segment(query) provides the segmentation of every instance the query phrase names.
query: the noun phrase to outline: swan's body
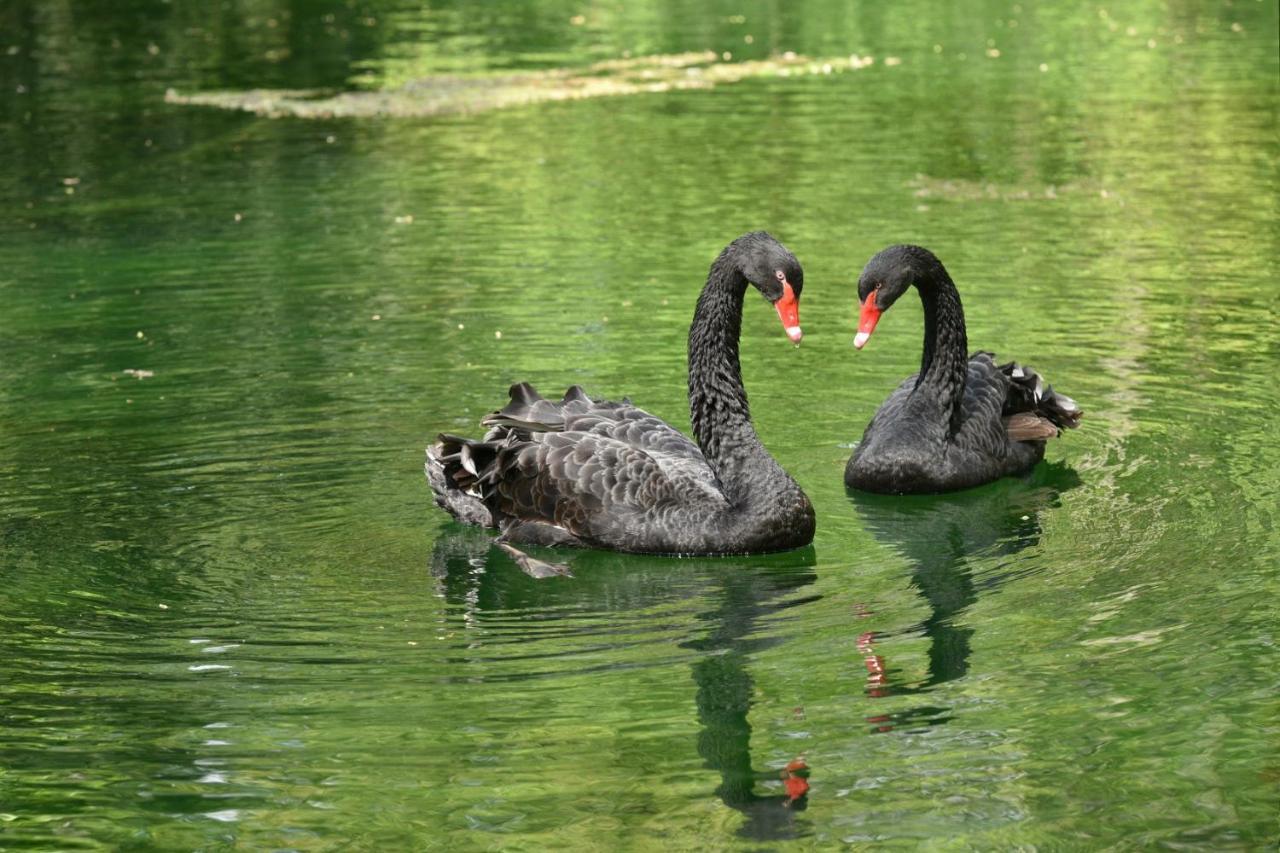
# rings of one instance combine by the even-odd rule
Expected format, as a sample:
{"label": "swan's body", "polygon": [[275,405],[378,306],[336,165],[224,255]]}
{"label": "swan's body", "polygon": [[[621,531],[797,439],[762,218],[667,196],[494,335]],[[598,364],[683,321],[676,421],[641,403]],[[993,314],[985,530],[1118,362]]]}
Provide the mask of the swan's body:
{"label": "swan's body", "polygon": [[594,400],[574,385],[558,403],[541,398],[527,383],[512,386],[509,406],[483,419],[491,429],[481,441],[443,434],[427,452],[426,472],[438,504],[462,521],[500,529],[502,540],[515,543],[583,546],[642,553],[694,555],[739,554],[783,550],[809,544],[814,532],[813,508],[797,484],[765,450],[752,427],[737,355],[743,297],[750,282],[775,304],[791,339],[799,341],[798,304],[803,274],[793,255],[769,235],[757,231],[733,242],[716,259],[698,303],[689,338],[689,386],[691,417],[697,444],[660,419],[629,403]]}
{"label": "swan's body", "polygon": [[921,370],[896,389],[874,415],[845,470],[845,483],[852,488],[881,493],[943,492],[973,487],[1004,476],[1026,472],[1044,457],[1045,440],[1077,425],[1082,412],[1074,401],[1043,385],[1036,372],[1012,362],[997,366],[991,353],[968,354],[963,312],[957,290],[940,262],[928,250],[913,246],[894,246],[881,252],[867,264],[859,283],[863,317],[855,345],[864,345],[878,318],[910,285],[915,285],[924,304],[926,331]]}

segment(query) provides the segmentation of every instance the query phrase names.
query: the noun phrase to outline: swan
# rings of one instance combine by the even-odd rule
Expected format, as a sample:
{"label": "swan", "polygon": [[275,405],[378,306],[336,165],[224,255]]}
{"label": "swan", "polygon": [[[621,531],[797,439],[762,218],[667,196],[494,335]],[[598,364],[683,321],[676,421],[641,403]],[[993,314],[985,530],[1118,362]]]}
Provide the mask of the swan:
{"label": "swan", "polygon": [[860,321],[854,344],[860,351],[866,344],[879,319],[910,286],[916,286],[924,307],[925,337],[920,371],[903,382],[877,410],[845,469],[845,485],[858,490],[883,493],[936,493],[970,488],[1005,476],[1026,472],[1043,458],[1046,440],[1077,426],[1083,412],[1075,401],[1045,385],[1035,371],[1013,362],[997,365],[990,351],[968,355],[964,315],[956,286],[936,255],[921,246],[897,245],[882,250],[868,262],[859,279]]}
{"label": "swan", "polygon": [[509,404],[481,420],[490,430],[479,440],[442,433],[427,451],[426,474],[437,504],[462,522],[499,529],[499,543],[575,546],[664,555],[720,555],[761,553],[798,548],[812,542],[816,520],[809,498],[763,447],[752,424],[740,370],[738,349],[744,296],[749,283],[775,307],[789,340],[800,343],[799,306],[804,273],[793,253],[767,233],[758,231],[736,238],[714,260],[695,310],[688,340],[688,387],[691,422],[697,443],[626,399],[618,403],[590,397],[576,384],[558,402],[543,398],[526,382],[511,386]]}

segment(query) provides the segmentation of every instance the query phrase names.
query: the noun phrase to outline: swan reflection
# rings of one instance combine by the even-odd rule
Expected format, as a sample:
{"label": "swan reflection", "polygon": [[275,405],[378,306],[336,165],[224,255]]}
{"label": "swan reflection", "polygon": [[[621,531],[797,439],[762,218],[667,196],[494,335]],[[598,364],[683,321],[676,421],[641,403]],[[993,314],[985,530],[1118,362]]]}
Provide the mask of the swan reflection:
{"label": "swan reflection", "polygon": [[[493,545],[490,532],[450,524],[436,542],[429,562],[433,591],[448,604],[450,621],[485,638],[484,643],[516,645],[516,649],[501,654],[503,664],[521,660],[520,673],[467,674],[470,680],[510,680],[563,676],[568,670],[549,668],[549,661],[573,656],[560,644],[535,648],[531,644],[568,638],[610,651],[600,669],[626,667],[625,644],[654,642],[645,635],[676,630],[685,638],[677,648],[694,653],[691,691],[700,727],[694,747],[704,766],[720,775],[714,795],[745,818],[739,834],[758,841],[799,837],[808,830],[795,818],[807,805],[809,767],[803,755],[777,753],[764,762],[752,755],[750,713],[756,687],[750,670],[753,656],[784,641],[784,637],[763,631],[774,614],[819,600],[803,590],[816,580],[813,547],[772,555],[736,558],[670,559],[592,551],[543,551],[569,563],[574,577],[537,580],[525,574],[511,557]],[[698,608],[685,623],[673,623],[671,608],[685,603]]]}
{"label": "swan reflection", "polygon": [[[939,685],[965,676],[970,671],[971,643],[975,628],[963,621],[964,612],[983,594],[1029,572],[1040,563],[1015,559],[1018,554],[1041,543],[1042,517],[1060,505],[1060,495],[1080,483],[1074,471],[1062,465],[1043,464],[1024,477],[1002,479],[980,488],[950,494],[888,496],[852,491],[848,493],[860,519],[877,539],[910,562],[910,583],[929,606],[928,614],[921,622],[896,632],[864,632],[856,642],[868,671],[868,695],[874,698],[927,692]],[[894,633],[929,637],[927,676],[917,684],[896,683],[894,670],[876,650],[876,642]],[[905,711],[868,717],[876,730],[886,731],[896,727],[939,724],[949,719],[949,708],[922,705]]]}

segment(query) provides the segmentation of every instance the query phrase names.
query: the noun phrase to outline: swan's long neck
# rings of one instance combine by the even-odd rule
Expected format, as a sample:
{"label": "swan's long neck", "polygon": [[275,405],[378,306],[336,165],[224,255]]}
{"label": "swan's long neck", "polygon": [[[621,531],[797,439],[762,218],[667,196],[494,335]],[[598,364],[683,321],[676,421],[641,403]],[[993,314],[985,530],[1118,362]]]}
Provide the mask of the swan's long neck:
{"label": "swan's long neck", "polygon": [[952,433],[959,429],[963,391],[966,379],[968,357],[966,332],[963,311],[958,291],[946,270],[939,263],[936,268],[916,282],[924,308],[925,332],[921,366],[916,388],[930,394],[949,416]]}
{"label": "swan's long neck", "polygon": [[689,374],[688,379],[691,422],[698,443],[732,503],[741,504],[753,498],[777,497],[763,494],[760,487],[777,478],[779,487],[798,488],[763,447],[752,424],[739,361],[739,340],[744,296],[748,283],[737,264],[731,245],[715,261],[698,302],[689,336],[688,353]]}

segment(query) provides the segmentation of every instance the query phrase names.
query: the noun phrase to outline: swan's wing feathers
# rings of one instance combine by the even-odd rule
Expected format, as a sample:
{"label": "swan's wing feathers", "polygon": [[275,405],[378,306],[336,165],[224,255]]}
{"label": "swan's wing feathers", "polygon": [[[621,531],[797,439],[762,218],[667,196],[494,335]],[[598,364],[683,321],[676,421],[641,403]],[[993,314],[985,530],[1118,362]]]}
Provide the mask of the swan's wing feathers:
{"label": "swan's wing feathers", "polygon": [[1044,392],[1044,384],[1042,378],[1032,369],[1011,361],[996,368],[1007,382],[1007,392],[1003,407],[1003,414],[1007,416],[1035,410]]}
{"label": "swan's wing feathers", "polygon": [[475,464],[476,446],[486,443],[450,434],[441,433],[437,437],[437,443],[428,450],[428,455],[441,465],[445,479],[453,484],[456,489],[473,494],[479,494],[475,488],[478,478],[477,469]]}
{"label": "swan's wing feathers", "polygon": [[1021,413],[1032,413],[1054,425],[1055,437],[1062,428],[1076,428],[1083,413],[1074,400],[1053,390],[1035,370],[1015,362],[1009,362],[997,368],[1008,382],[1008,391],[1003,408],[1003,414],[1007,417]]}
{"label": "swan's wing feathers", "polygon": [[998,458],[1004,455],[1005,441],[1002,415],[1008,389],[1008,380],[1001,369],[995,366],[990,353],[978,352],[968,361],[965,387],[961,400],[961,425],[958,441],[967,448]]}
{"label": "swan's wing feathers", "polygon": [[692,463],[692,468],[704,472],[713,479],[710,469],[700,449],[692,440],[658,417],[627,402],[593,401],[591,406],[580,411],[566,411],[565,431],[578,431],[609,438],[645,452],[657,458],[662,465],[680,464],[683,459]]}
{"label": "swan's wing feathers", "polygon": [[595,402],[587,395],[580,385],[572,385],[566,391],[561,402],[562,406],[572,403],[580,403],[589,406]]}
{"label": "swan's wing feathers", "polygon": [[707,485],[711,477],[682,467],[674,469],[642,450],[607,434],[575,431],[558,433],[541,433],[507,451],[514,457],[492,491],[498,517],[511,519],[515,523],[537,520],[557,525],[588,542],[600,526],[615,526],[637,513],[664,502],[688,499],[693,491],[723,502],[723,494]]}
{"label": "swan's wing feathers", "polygon": [[490,428],[482,441],[442,433],[431,452],[440,472],[432,481],[489,509],[494,525],[524,541],[589,543],[600,534],[642,524],[655,507],[697,506],[708,511],[728,504],[718,481],[698,446],[670,425],[630,403],[591,399],[580,386],[571,386],[559,401],[546,400],[527,382],[511,386],[509,404],[482,420]]}
{"label": "swan's wing feathers", "polygon": [[581,431],[611,436],[639,447],[646,447],[670,453],[695,453],[701,458],[700,452],[690,440],[659,419],[636,407],[627,398],[620,402],[591,399],[579,385],[571,386],[558,403],[544,398],[528,383],[518,383],[510,387],[510,403],[482,419],[482,424],[493,428],[485,439],[492,439],[503,429],[528,432]]}
{"label": "swan's wing feathers", "polygon": [[1005,430],[1009,438],[1014,441],[1039,441],[1056,437],[1059,433],[1057,426],[1052,422],[1032,412],[1020,412],[1004,418]]}
{"label": "swan's wing feathers", "polygon": [[1008,380],[1001,368],[995,366],[990,353],[978,352],[968,362],[964,392],[961,399],[962,413],[966,421],[980,417],[990,420],[999,418],[1008,395]]}
{"label": "swan's wing feathers", "polygon": [[486,416],[481,422],[485,426],[501,426],[514,427],[536,432],[559,430],[564,428],[564,414],[560,405],[541,397],[529,383],[518,383],[510,387],[510,401],[507,406]]}
{"label": "swan's wing feathers", "polygon": [[531,440],[534,433],[583,433],[609,439],[642,451],[656,459],[663,468],[683,468],[684,474],[715,484],[715,479],[701,451],[694,442],[661,419],[637,407],[626,398],[620,402],[592,399],[579,385],[570,386],[559,403],[543,398],[529,383],[518,383],[510,387],[510,402],[506,407],[487,416],[481,422],[492,428],[485,438],[486,442],[508,439]]}
{"label": "swan's wing feathers", "polygon": [[1040,411],[1060,428],[1077,428],[1084,412],[1074,399],[1055,391],[1051,386],[1047,386],[1041,400]]}

